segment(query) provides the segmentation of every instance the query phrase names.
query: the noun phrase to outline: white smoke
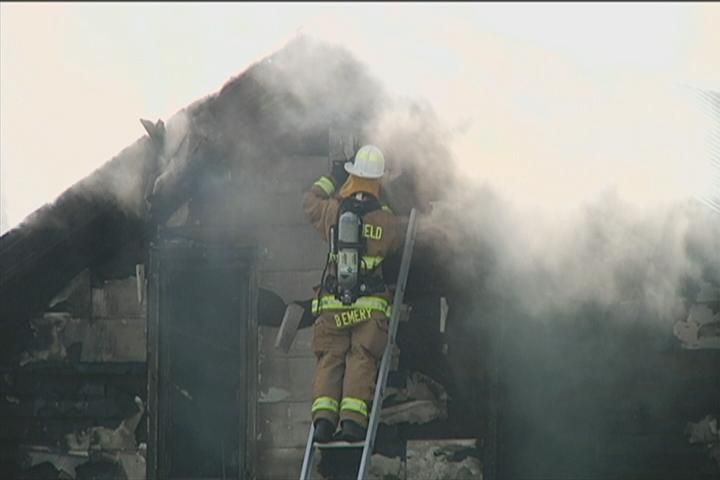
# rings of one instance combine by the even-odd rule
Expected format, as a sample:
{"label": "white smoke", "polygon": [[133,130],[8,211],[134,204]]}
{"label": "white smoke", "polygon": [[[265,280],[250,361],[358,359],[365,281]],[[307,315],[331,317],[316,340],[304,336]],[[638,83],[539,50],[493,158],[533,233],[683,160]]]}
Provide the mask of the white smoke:
{"label": "white smoke", "polygon": [[[373,121],[362,132],[364,140],[378,145],[385,151],[390,170],[387,181],[393,200],[407,207],[408,192],[392,192],[393,182],[403,172],[412,174],[417,183],[413,195],[423,202],[441,200],[423,221],[425,238],[436,240],[436,252],[451,252],[445,260],[460,278],[485,277],[485,284],[503,298],[511,299],[531,316],[543,318],[578,313],[589,304],[606,310],[631,303],[667,325],[683,316],[685,283],[712,278],[720,268],[716,253],[720,235],[717,217],[694,199],[711,163],[707,139],[716,126],[697,107],[695,90],[647,76],[605,78],[577,72],[552,58],[539,65],[536,51],[519,49],[528,64],[508,54],[511,69],[473,68],[467,84],[456,85],[473,117],[454,128],[434,105],[440,95],[417,99],[393,92],[371,60],[355,55],[367,71],[357,70],[354,77],[337,77],[346,52],[311,42],[322,54],[283,55],[284,61],[262,70],[255,77],[272,89],[287,90],[302,109],[286,108],[285,127],[328,124],[331,111],[361,111],[370,102]],[[534,68],[542,68],[543,78],[531,77]],[[485,83],[473,84],[476,75],[485,77]]]}
{"label": "white smoke", "polygon": [[537,211],[515,208],[489,189],[471,189],[453,194],[436,208],[426,221],[425,228],[429,236],[443,239],[443,248],[449,250],[447,260],[460,278],[486,277],[488,288],[500,297],[510,300],[531,317],[552,319],[553,315],[578,313],[589,305],[608,311],[624,303],[641,306],[654,317],[670,325],[683,314],[684,300],[681,295],[685,281],[703,279],[709,271],[720,271],[720,221],[709,209],[691,200],[656,210],[638,209],[610,192],[588,203],[574,215],[560,217],[544,216]]}
{"label": "white smoke", "polygon": [[717,59],[711,58],[709,45],[693,45],[688,37],[695,26],[692,17],[708,12],[673,5],[655,9],[621,5],[593,5],[590,9],[561,6],[454,5],[442,10],[421,6],[389,8],[383,15],[359,7],[351,12],[333,11],[306,25],[306,31],[350,49],[392,94],[428,101],[445,127],[442,133],[464,176],[491,183],[497,191],[516,202],[557,214],[612,188],[626,200],[640,206],[684,198],[696,192],[703,162],[693,135],[701,133],[685,85],[695,83],[696,65],[686,66],[683,53],[706,54],[705,62],[717,65]]}
{"label": "white smoke", "polygon": [[[409,166],[420,168],[419,189],[421,198],[445,197],[424,220],[426,235],[438,239],[437,249],[455,253],[446,259],[461,276],[486,275],[488,287],[538,319],[576,313],[591,304],[606,310],[630,303],[664,324],[667,331],[683,315],[686,299],[681,296],[686,284],[713,277],[720,267],[717,253],[720,240],[718,217],[694,200],[708,175],[712,152],[707,140],[717,125],[697,107],[697,91],[663,77],[608,70],[582,71],[533,47],[496,45],[483,52],[489,63],[466,65],[468,75],[465,81],[446,86],[465,102],[453,107],[468,111],[464,121],[454,126],[447,123],[447,93],[433,90],[423,99],[386,95],[375,123],[366,130],[364,138],[383,147],[389,162],[391,179]],[[373,61],[358,57],[383,85],[385,80]],[[488,267],[466,259],[473,254],[488,261]],[[493,64],[503,58],[503,69]]]}

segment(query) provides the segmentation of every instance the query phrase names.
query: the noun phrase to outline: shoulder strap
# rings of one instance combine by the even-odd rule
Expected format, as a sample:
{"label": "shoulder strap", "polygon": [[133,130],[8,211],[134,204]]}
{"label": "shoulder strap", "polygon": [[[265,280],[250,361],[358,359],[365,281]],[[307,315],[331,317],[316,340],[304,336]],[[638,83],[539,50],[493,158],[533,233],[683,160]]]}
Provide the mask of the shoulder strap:
{"label": "shoulder strap", "polygon": [[369,194],[364,194],[366,195],[365,199],[361,200],[356,199],[354,196],[348,197],[342,200],[338,212],[338,218],[343,213],[347,211],[351,211],[361,216],[376,210],[382,209],[382,205],[377,198]]}

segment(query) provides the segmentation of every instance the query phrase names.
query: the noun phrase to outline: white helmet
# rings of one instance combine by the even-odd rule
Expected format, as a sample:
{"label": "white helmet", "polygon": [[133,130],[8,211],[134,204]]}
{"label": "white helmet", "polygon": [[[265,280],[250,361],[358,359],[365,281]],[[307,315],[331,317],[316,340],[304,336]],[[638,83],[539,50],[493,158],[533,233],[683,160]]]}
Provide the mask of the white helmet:
{"label": "white helmet", "polygon": [[352,175],[363,178],[375,179],[380,178],[384,175],[385,165],[384,157],[380,149],[373,145],[365,145],[359,149],[355,156],[354,162],[347,162],[345,165],[345,170]]}

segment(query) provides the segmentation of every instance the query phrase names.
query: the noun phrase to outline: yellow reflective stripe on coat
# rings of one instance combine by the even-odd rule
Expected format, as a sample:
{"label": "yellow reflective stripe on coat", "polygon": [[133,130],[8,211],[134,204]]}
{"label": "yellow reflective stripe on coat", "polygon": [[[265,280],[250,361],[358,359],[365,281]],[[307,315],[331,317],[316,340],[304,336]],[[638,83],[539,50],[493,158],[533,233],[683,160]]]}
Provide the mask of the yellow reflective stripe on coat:
{"label": "yellow reflective stripe on coat", "polygon": [[379,311],[389,316],[391,311],[391,305],[387,299],[380,297],[368,296],[359,298],[353,303],[349,305],[345,305],[340,301],[331,295],[324,295],[319,302],[316,298],[312,303],[312,313],[316,315],[326,310],[343,310],[366,309]]}
{"label": "yellow reflective stripe on coat", "polygon": [[328,177],[322,176],[313,184],[323,190],[329,197],[335,190],[335,185]]}
{"label": "yellow reflective stripe on coat", "polygon": [[312,405],[311,412],[314,413],[320,410],[328,410],[334,412],[338,412],[338,402],[335,398],[324,396],[322,396],[315,399]]}
{"label": "yellow reflective stripe on coat", "polygon": [[351,411],[359,414],[365,417],[369,416],[368,415],[368,408],[367,403],[363,400],[355,398],[349,397],[344,397],[341,402],[340,407],[340,411]]}
{"label": "yellow reflective stripe on coat", "polygon": [[382,263],[385,257],[379,256],[369,256],[367,255],[362,257],[362,265],[368,270],[373,270]]}

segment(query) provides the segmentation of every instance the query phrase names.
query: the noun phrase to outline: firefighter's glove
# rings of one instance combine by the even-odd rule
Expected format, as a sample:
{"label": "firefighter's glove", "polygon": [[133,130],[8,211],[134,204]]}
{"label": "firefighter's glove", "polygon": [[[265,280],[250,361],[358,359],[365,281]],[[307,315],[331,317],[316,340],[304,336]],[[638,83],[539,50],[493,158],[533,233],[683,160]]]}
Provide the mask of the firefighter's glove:
{"label": "firefighter's glove", "polygon": [[346,162],[342,160],[336,160],[332,162],[331,169],[331,176],[335,184],[338,188],[342,186],[346,181],[349,175],[349,173],[345,170],[344,166]]}

